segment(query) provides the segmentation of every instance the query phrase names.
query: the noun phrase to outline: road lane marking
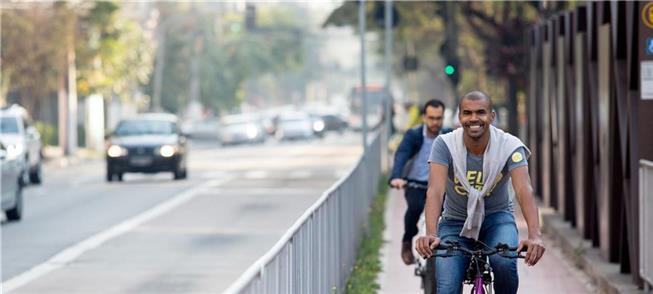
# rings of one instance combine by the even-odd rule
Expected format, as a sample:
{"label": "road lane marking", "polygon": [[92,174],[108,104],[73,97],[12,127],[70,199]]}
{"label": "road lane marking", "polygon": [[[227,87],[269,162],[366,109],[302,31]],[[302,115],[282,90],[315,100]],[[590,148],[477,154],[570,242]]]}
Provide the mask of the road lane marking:
{"label": "road lane marking", "polygon": [[222,179],[208,181],[201,185],[185,191],[164,202],[157,205],[133,217],[106,230],[96,234],[60,252],[46,261],[33,267],[29,270],[18,275],[1,284],[5,294],[17,289],[45,275],[70,263],[88,251],[98,247],[114,238],[134,229],[138,226],[159,216],[189,201],[208,189],[216,187],[232,179],[232,177],[227,177]]}
{"label": "road lane marking", "polygon": [[264,179],[268,177],[268,172],[264,170],[259,170],[255,171],[250,171],[246,173],[245,173],[244,177],[247,179]]}
{"label": "road lane marking", "polygon": [[288,178],[293,179],[307,179],[311,177],[312,176],[312,172],[307,170],[300,170],[296,171],[293,171],[288,174]]}

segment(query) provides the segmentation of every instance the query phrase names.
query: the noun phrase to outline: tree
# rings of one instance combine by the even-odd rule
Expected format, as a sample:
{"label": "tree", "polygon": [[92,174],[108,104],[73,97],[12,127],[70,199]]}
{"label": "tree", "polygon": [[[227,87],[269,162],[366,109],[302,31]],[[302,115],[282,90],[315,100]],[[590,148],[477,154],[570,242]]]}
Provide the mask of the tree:
{"label": "tree", "polygon": [[6,103],[7,95],[12,92],[20,103],[33,113],[39,108],[46,97],[56,91],[60,84],[59,77],[63,74],[62,67],[65,56],[66,45],[71,39],[71,23],[67,20],[71,12],[64,7],[53,10],[51,4],[34,4],[13,7],[0,10],[2,25],[1,43],[2,79],[0,86],[0,102]]}
{"label": "tree", "polygon": [[78,26],[76,47],[78,76],[78,93],[85,96],[95,93],[108,97],[115,95],[128,99],[134,87],[147,83],[152,67],[152,46],[145,38],[143,32],[136,22],[120,18],[118,4],[111,2],[93,2],[93,6],[81,15]]}
{"label": "tree", "polygon": [[[173,112],[181,112],[190,101],[191,85],[191,77],[195,76],[199,81],[199,101],[215,111],[228,111],[241,103],[244,96],[243,86],[246,81],[268,73],[278,72],[296,68],[302,63],[302,47],[296,45],[301,37],[301,27],[293,23],[291,17],[284,17],[279,9],[263,7],[257,9],[257,18],[254,30],[244,30],[245,15],[235,11],[226,11],[217,17],[210,3],[197,4],[161,3],[158,7],[162,16],[160,23],[167,23],[165,42],[165,55],[161,96],[162,105],[165,110]],[[197,73],[193,72],[192,63],[194,58],[199,58]],[[153,95],[153,85],[150,81],[147,91]]]}

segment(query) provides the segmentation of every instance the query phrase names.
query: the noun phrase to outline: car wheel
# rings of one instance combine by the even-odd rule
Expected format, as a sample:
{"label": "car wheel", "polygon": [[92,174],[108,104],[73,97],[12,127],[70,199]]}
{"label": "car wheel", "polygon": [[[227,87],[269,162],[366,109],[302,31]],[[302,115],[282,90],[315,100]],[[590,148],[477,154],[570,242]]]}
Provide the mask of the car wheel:
{"label": "car wheel", "polygon": [[8,220],[11,221],[17,221],[21,219],[22,218],[23,210],[22,188],[22,184],[19,183],[17,187],[16,193],[15,198],[16,196],[16,203],[14,207],[6,211],[6,215]]}
{"label": "car wheel", "polygon": [[186,168],[177,167],[173,172],[174,178],[174,180],[179,180],[188,178],[187,177],[187,172]]}
{"label": "car wheel", "polygon": [[33,170],[31,170],[29,175],[30,181],[31,183],[36,184],[41,184],[42,180],[42,167],[40,161]]}

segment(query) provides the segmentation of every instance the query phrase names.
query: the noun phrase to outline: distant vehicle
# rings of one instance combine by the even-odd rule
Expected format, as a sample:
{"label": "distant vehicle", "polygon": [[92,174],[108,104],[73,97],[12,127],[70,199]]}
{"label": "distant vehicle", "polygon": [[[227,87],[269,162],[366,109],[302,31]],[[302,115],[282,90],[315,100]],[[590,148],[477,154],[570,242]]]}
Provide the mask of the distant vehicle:
{"label": "distant vehicle", "polygon": [[221,121],[219,129],[219,137],[222,145],[231,145],[245,143],[262,143],[265,141],[267,134],[261,122],[257,117],[248,115],[233,115],[224,117]]}
{"label": "distant vehicle", "polygon": [[[382,85],[367,85],[366,89],[367,111],[367,127],[371,130],[379,127],[385,115],[385,104],[388,100],[392,104],[392,96]],[[348,123],[351,129],[358,131],[362,130],[363,122],[362,118],[363,110],[363,103],[361,95],[361,87],[354,87],[351,91],[349,96],[350,114],[348,118]]]}
{"label": "distant vehicle", "polygon": [[23,167],[22,173],[24,184],[29,182],[37,184],[41,183],[42,179],[42,158],[41,153],[42,147],[41,136],[37,129],[34,127],[31,119],[25,108],[18,105],[14,105],[0,110],[0,141],[6,146],[7,152],[9,157],[16,157],[22,161]]}
{"label": "distant vehicle", "polygon": [[325,127],[325,131],[335,131],[340,132],[344,131],[347,127],[347,122],[344,120],[339,116],[335,114],[323,114],[319,117],[324,121]]}
{"label": "distant vehicle", "polygon": [[327,130],[326,129],[326,124],[321,115],[317,115],[311,114],[310,117],[312,121],[312,125],[313,131],[315,136],[322,138],[326,135]]}
{"label": "distant vehicle", "polygon": [[288,140],[303,139],[307,139],[314,138],[316,132],[314,128],[314,120],[307,114],[300,113],[296,114],[288,114],[280,116],[279,121],[275,135],[279,141]]}
{"label": "distant vehicle", "polygon": [[142,114],[135,118],[123,120],[119,122],[114,132],[108,136],[106,157],[107,167],[106,180],[110,182],[117,178],[118,182],[123,180],[123,174],[130,172],[150,173],[165,172],[172,172],[175,179],[185,179],[187,175],[187,137],[181,133],[176,116],[162,113],[151,113],[149,114]]}
{"label": "distant vehicle", "polygon": [[11,221],[16,221],[22,219],[23,207],[22,190],[24,185],[23,178],[23,170],[24,168],[23,161],[18,157],[11,156],[6,146],[0,143],[0,167],[1,171],[0,178],[1,181],[0,186],[1,206],[6,215],[7,219]]}

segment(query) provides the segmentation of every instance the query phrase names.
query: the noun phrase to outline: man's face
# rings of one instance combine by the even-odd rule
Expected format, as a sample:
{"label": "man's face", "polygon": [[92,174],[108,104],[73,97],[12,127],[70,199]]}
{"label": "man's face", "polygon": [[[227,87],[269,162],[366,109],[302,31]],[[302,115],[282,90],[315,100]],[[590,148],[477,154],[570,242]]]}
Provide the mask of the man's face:
{"label": "man's face", "polygon": [[472,139],[477,140],[481,138],[488,130],[495,117],[495,113],[491,109],[489,101],[482,99],[473,100],[469,99],[463,99],[460,104],[459,120],[464,130],[464,134]]}
{"label": "man's face", "polygon": [[443,121],[443,115],[444,111],[443,107],[437,107],[427,106],[425,113],[422,117],[423,122],[427,128],[427,131],[432,135],[437,135],[442,127]]}

